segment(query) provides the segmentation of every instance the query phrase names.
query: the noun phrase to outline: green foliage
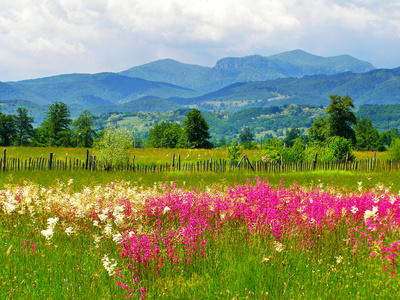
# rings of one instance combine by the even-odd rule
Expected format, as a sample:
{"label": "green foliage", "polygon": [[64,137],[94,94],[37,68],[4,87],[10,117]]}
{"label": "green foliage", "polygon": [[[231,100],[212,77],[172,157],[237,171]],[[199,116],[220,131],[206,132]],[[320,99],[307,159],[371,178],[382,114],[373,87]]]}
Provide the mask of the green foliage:
{"label": "green foliage", "polygon": [[393,140],[391,145],[389,149],[389,154],[392,159],[400,160],[400,139],[397,139]]}
{"label": "green foliage", "polygon": [[57,146],[55,147],[62,146],[66,147],[71,145],[72,130],[71,132],[70,127],[72,122],[71,117],[70,111],[68,107],[65,103],[61,102],[56,102],[49,106],[46,118],[44,122],[40,126],[40,130],[39,127],[35,136],[35,144],[41,146],[46,145]]}
{"label": "green foliage", "polygon": [[127,151],[132,148],[132,144],[133,140],[132,136],[132,132],[125,128],[112,126],[108,126],[105,130],[101,131],[100,138],[94,145],[94,147],[97,151],[97,160],[102,164],[99,166],[108,171],[111,170],[113,166],[118,167],[122,166],[126,164],[129,158],[127,155]]}
{"label": "green foliage", "polygon": [[177,123],[166,122],[162,121],[156,125],[151,129],[148,137],[147,146],[154,148],[182,148],[186,146],[186,141],[185,137],[184,132],[180,125]]}
{"label": "green foliage", "polygon": [[283,151],[283,144],[281,140],[277,139],[267,139],[263,144],[262,160],[264,161],[271,162],[280,162],[281,160],[281,155]]}
{"label": "green foliage", "polygon": [[352,126],[358,122],[356,116],[352,110],[354,107],[353,100],[347,95],[343,97],[336,95],[330,95],[330,105],[326,108],[327,122],[329,126],[331,136],[336,136],[343,137],[354,142],[355,142],[355,134]]}
{"label": "green foliage", "polygon": [[213,145],[207,140],[211,137],[209,131],[208,133],[209,128],[208,124],[202,116],[200,110],[192,109],[192,111],[188,113],[187,118],[183,124],[184,130],[190,146],[190,148],[194,148],[197,149],[201,148],[210,149]]}
{"label": "green foliage", "polygon": [[227,146],[226,146],[228,154],[228,158],[230,161],[237,162],[242,154],[242,147],[234,141],[233,140],[230,146],[227,143]]}
{"label": "green foliage", "polygon": [[88,110],[84,110],[80,115],[77,120],[73,121],[73,126],[75,130],[75,138],[80,146],[88,148],[92,147],[96,134],[92,128],[93,124],[93,116]]}
{"label": "green foliage", "polygon": [[386,146],[390,146],[392,142],[393,141],[400,138],[400,132],[397,128],[393,128],[395,129],[388,130],[381,133],[380,137],[382,141],[382,143]]}
{"label": "green foliage", "polygon": [[34,122],[33,118],[28,116],[28,109],[19,107],[17,110],[17,113],[14,118],[15,119],[16,139],[16,143],[20,146],[22,142],[23,144],[23,139],[29,139],[34,135],[34,131],[32,123]]}
{"label": "green foliage", "polygon": [[296,139],[299,138],[301,133],[298,127],[293,127],[293,128],[289,130],[286,134],[286,136],[284,140],[283,141],[286,145],[288,147],[292,147]]}
{"label": "green foliage", "polygon": [[353,160],[355,159],[355,155],[353,153],[353,149],[352,142],[349,140],[342,137],[335,137],[329,142],[329,146],[324,155],[323,159],[328,161],[337,160],[342,160],[346,159],[347,154],[348,156],[348,160]]}
{"label": "green foliage", "polygon": [[15,137],[17,132],[16,129],[15,124],[15,120],[13,115],[5,115],[1,113],[0,114],[0,135],[1,141],[0,141],[2,146],[10,146],[12,143],[13,138]]}
{"label": "green foliage", "polygon": [[248,126],[246,126],[243,130],[241,134],[239,135],[239,139],[241,143],[250,142],[252,142],[254,139],[254,134],[253,134]]}
{"label": "green foliage", "polygon": [[300,138],[295,138],[294,142],[292,147],[286,147],[282,149],[283,156],[283,160],[286,161],[304,161],[305,159],[305,152],[306,148],[304,143],[302,142]]}
{"label": "green foliage", "polygon": [[312,125],[308,130],[309,136],[314,140],[321,143],[325,141],[330,135],[330,128],[326,120],[324,120],[321,116],[320,118],[314,121]]}
{"label": "green foliage", "polygon": [[356,139],[356,149],[362,151],[368,150],[371,151],[383,151],[384,149],[382,141],[377,129],[373,125],[372,121],[364,118],[362,118],[354,127]]}

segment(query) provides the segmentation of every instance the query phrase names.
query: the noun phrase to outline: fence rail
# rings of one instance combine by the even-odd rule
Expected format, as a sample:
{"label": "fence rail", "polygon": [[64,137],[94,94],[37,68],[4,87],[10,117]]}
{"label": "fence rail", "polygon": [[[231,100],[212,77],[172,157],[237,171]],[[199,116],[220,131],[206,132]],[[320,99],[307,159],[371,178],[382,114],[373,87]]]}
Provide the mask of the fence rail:
{"label": "fence rail", "polygon": [[[350,161],[346,160],[336,161],[318,161],[316,155],[313,161],[277,162],[250,161],[247,156],[243,156],[239,163],[232,162],[222,159],[213,159],[203,160],[196,162],[182,162],[179,154],[177,159],[173,153],[171,163],[157,164],[143,164],[135,162],[135,155],[123,165],[108,167],[108,170],[119,171],[128,171],[146,173],[150,172],[155,173],[176,171],[199,172],[224,172],[236,170],[246,170],[260,172],[278,173],[283,172],[299,172],[321,170],[339,170],[369,172],[375,171],[379,172],[384,171],[396,171],[400,170],[400,160],[377,160],[376,158]],[[95,156],[90,156],[88,149],[86,159],[76,159],[68,158],[62,159],[56,158],[51,152],[48,158],[41,157],[24,159],[18,158],[7,157],[5,149],[2,158],[0,158],[0,164],[2,172],[15,171],[37,171],[60,170],[85,170],[89,171],[104,170],[104,165],[101,161],[97,161]]]}

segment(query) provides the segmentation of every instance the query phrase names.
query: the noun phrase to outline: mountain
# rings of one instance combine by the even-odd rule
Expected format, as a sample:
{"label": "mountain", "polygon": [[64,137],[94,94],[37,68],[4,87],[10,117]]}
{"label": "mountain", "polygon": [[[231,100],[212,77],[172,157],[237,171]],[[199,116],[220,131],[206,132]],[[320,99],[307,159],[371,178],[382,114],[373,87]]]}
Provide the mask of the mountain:
{"label": "mountain", "polygon": [[255,55],[238,58],[233,57],[229,57],[219,60],[213,68],[202,67],[194,65],[184,64],[170,59],[166,60],[161,60],[140,66],[121,72],[121,74],[128,76],[141,78],[153,81],[162,81],[182,86],[203,92],[211,92],[237,82],[262,81],[280,78],[293,77],[300,77],[306,75],[326,74],[329,75],[349,71],[356,73],[366,72],[374,69],[373,65],[367,62],[359,60],[348,55],[344,55],[332,57],[323,57],[310,54],[301,50],[300,49],[266,57],[259,55]]}
{"label": "mountain", "polygon": [[231,111],[237,111],[245,108],[271,106],[287,104],[310,105],[325,105],[329,104],[329,96],[333,94],[345,95],[347,94],[353,99],[356,106],[360,106],[366,104],[400,104],[400,68],[394,69],[376,69],[369,72],[357,74],[350,72],[331,75],[320,75],[304,76],[300,78],[284,78],[259,82],[237,83],[214,92],[197,97],[188,99],[176,98],[169,99],[180,105],[195,105],[199,108],[206,110],[219,110],[222,108]]}
{"label": "mountain", "polygon": [[[193,96],[199,94],[191,90],[168,83],[148,81],[140,78],[133,78],[114,73],[101,73],[97,74],[74,74],[62,75],[38,79],[28,80],[8,83],[12,88],[39,95],[44,102],[53,103],[51,102],[60,101],[70,105],[75,105],[85,108],[93,106],[128,102],[139,99],[145,96],[149,96],[162,97],[166,98],[179,95],[183,97]],[[17,98],[31,100],[27,97],[19,96],[7,99]]]}
{"label": "mountain", "polygon": [[143,98],[125,103],[121,104],[103,105],[95,106],[88,109],[94,115],[99,115],[105,113],[116,112],[120,113],[131,112],[140,112],[138,111],[153,113],[162,113],[170,111],[174,111],[182,108],[182,106],[170,101],[164,99],[153,97],[143,97]]}

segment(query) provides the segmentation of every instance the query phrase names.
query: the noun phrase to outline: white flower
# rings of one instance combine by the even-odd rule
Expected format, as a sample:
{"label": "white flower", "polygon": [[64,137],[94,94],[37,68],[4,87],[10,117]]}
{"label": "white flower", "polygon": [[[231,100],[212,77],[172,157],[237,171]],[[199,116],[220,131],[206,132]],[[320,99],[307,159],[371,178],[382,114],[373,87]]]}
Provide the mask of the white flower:
{"label": "white flower", "polygon": [[339,264],[343,261],[343,257],[341,256],[337,256],[336,258],[335,256],[337,263],[338,264]]}
{"label": "white flower", "polygon": [[106,253],[102,259],[103,265],[103,266],[107,271],[110,276],[114,275],[115,271],[115,269],[118,263],[117,262],[115,259],[109,259],[107,254]]}
{"label": "white flower", "polygon": [[17,208],[16,205],[12,204],[13,203],[3,202],[4,206],[3,204],[3,210],[7,213],[5,214],[10,214]]}
{"label": "white flower", "polygon": [[355,206],[354,205],[351,209],[351,211],[354,215],[355,214],[360,210]]}
{"label": "white flower", "polygon": [[73,179],[69,179],[68,184],[69,187],[73,182]]}
{"label": "white flower", "polygon": [[275,250],[275,251],[279,252],[283,251],[285,246],[281,243],[276,241],[274,242],[274,246],[273,246]]}
{"label": "white flower", "polygon": [[57,223],[59,219],[60,218],[57,217],[53,218],[49,218],[47,221],[47,225],[48,223],[49,228],[54,228]]}
{"label": "white flower", "polygon": [[364,214],[364,218],[365,222],[368,218],[373,218],[375,217],[377,212],[378,212],[378,208],[375,206],[374,205],[372,211],[370,210],[366,210]]}
{"label": "white flower", "polygon": [[104,228],[104,234],[107,236],[111,236],[112,234],[112,224],[107,224]]}
{"label": "white flower", "polygon": [[121,240],[122,242],[122,235],[119,233],[115,234],[113,236],[113,241],[114,241],[118,244]]}
{"label": "white flower", "polygon": [[74,233],[73,227],[70,227],[66,228],[65,232],[68,236],[72,234],[73,233]]}
{"label": "white flower", "polygon": [[46,230],[42,230],[41,233],[46,239],[48,241],[50,241],[52,238],[54,233],[53,228],[50,228]]}
{"label": "white flower", "polygon": [[163,214],[164,214],[171,210],[168,206],[165,206],[164,211],[163,209]]}
{"label": "white flower", "polygon": [[105,214],[98,214],[99,219],[103,222],[109,217]]}
{"label": "white flower", "polygon": [[94,222],[93,220],[93,226],[97,226],[95,227],[99,226],[99,221],[95,220]]}

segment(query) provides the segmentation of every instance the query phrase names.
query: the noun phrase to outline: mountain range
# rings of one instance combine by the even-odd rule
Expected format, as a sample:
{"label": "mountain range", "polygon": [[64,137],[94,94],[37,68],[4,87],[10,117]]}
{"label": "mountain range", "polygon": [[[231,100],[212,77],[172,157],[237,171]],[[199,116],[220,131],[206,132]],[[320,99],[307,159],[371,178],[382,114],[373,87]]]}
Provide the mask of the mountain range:
{"label": "mountain range", "polygon": [[0,82],[0,105],[5,113],[18,103],[28,108],[36,109],[36,105],[46,106],[57,101],[67,103],[74,117],[84,109],[88,109],[94,114],[113,112],[146,111],[156,113],[196,107],[206,111],[216,111],[225,110],[234,112],[249,108],[276,106],[289,104],[325,106],[329,101],[329,94],[349,94],[357,106],[365,104],[391,104],[400,103],[400,69],[375,69],[373,65],[347,55],[324,57],[310,54],[301,50],[295,50],[266,57],[259,55],[254,55],[240,58],[228,57],[217,61],[214,67],[208,67],[182,63],[171,59],[165,59],[132,68],[118,73],[78,74],[70,74],[13,82]]}

